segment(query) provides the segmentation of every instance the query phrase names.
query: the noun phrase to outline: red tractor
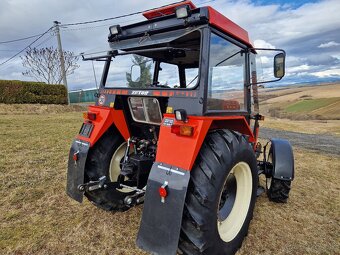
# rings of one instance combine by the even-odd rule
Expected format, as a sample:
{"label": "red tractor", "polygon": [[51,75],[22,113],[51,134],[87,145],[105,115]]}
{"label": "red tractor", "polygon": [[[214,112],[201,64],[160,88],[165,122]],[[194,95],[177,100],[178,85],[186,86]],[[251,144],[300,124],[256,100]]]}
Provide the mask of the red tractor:
{"label": "red tractor", "polygon": [[[94,57],[83,56],[84,60],[104,61],[104,65],[98,98],[95,106],[90,106],[84,116],[85,120],[70,150],[67,180],[67,194],[78,202],[82,202],[84,194],[95,206],[105,210],[124,211],[134,206],[144,203],[143,213],[137,241],[139,247],[154,254],[234,254],[242,244],[252,218],[257,195],[262,190],[259,186],[259,175],[264,174],[267,179],[266,193],[273,202],[286,202],[294,175],[294,163],[292,149],[288,141],[277,139],[269,141],[270,146],[262,147],[258,141],[259,121],[264,118],[258,113],[258,85],[255,61],[259,51],[275,53],[269,62],[268,55],[264,56],[271,67],[264,72],[272,72],[274,79],[265,82],[280,80],[285,74],[285,51],[276,49],[255,49],[250,42],[246,31],[211,7],[196,8],[192,2],[186,1],[142,13],[148,20],[127,26],[111,25],[108,39],[110,50]],[[264,155],[262,160],[258,159],[262,151]]]}

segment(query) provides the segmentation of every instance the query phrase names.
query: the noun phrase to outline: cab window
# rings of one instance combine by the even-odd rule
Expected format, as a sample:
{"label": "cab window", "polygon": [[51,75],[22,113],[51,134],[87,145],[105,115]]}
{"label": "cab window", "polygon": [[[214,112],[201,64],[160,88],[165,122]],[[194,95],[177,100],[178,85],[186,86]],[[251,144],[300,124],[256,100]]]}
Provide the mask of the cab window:
{"label": "cab window", "polygon": [[209,75],[207,108],[207,110],[245,111],[244,95],[245,91],[244,86],[245,61],[246,57],[243,49],[222,37],[212,32],[210,42]]}

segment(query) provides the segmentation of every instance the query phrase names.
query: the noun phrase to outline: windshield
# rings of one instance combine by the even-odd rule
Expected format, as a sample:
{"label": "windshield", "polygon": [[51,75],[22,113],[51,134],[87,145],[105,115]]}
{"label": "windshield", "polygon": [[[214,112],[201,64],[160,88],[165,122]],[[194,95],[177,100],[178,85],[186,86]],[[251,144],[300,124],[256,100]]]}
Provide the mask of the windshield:
{"label": "windshield", "polygon": [[201,38],[201,33],[196,30],[169,42],[163,44],[153,45],[148,47],[146,46],[141,49],[131,50],[126,50],[114,57],[112,57],[106,81],[105,87],[110,88],[148,88],[152,87],[173,88],[192,88],[196,86],[199,67],[199,63]]}

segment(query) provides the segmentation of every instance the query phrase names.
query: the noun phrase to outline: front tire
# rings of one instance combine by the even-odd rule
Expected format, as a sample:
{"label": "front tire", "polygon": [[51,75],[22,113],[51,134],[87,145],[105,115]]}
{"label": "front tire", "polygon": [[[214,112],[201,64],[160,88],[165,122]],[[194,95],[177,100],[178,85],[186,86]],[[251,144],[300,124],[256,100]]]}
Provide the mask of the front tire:
{"label": "front tire", "polygon": [[[276,179],[271,176],[266,179],[266,192],[268,197],[270,201],[278,203],[287,203],[289,197],[289,193],[291,189],[291,181],[289,180],[284,180]],[[268,158],[268,162],[272,165],[274,166],[275,157],[274,159],[273,154],[272,148],[269,152]]]}
{"label": "front tire", "polygon": [[204,142],[192,170],[184,210],[180,240],[179,249],[183,254],[207,254],[211,255],[228,254],[235,254],[240,247],[247,233],[250,222],[252,218],[256,197],[256,192],[258,184],[257,165],[254,152],[249,144],[242,135],[226,130],[217,130],[209,133]]}

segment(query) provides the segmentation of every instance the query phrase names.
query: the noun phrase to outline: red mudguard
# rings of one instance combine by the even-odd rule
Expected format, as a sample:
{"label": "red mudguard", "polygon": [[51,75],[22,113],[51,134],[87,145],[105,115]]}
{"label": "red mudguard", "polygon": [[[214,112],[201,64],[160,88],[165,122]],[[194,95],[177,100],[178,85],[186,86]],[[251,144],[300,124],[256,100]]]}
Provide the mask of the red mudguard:
{"label": "red mudguard", "polygon": [[95,144],[98,140],[107,130],[113,123],[126,141],[130,136],[128,128],[124,114],[122,110],[115,110],[114,108],[104,107],[93,106],[89,106],[88,111],[96,114],[96,119],[92,121],[93,127],[90,137],[84,137],[78,134],[77,138],[84,141],[89,142],[91,147]]}
{"label": "red mudguard", "polygon": [[[255,142],[254,136],[246,120],[243,116],[206,117],[199,116],[201,117],[189,116],[188,122],[184,123],[180,121],[176,121],[173,114],[165,114],[161,125],[157,150],[156,161],[166,163],[170,165],[174,165],[183,169],[191,170],[204,140],[209,129],[225,128],[236,131],[249,136],[249,142]],[[175,134],[171,133],[171,124],[186,125],[194,127],[194,133],[192,137],[179,136]]]}

